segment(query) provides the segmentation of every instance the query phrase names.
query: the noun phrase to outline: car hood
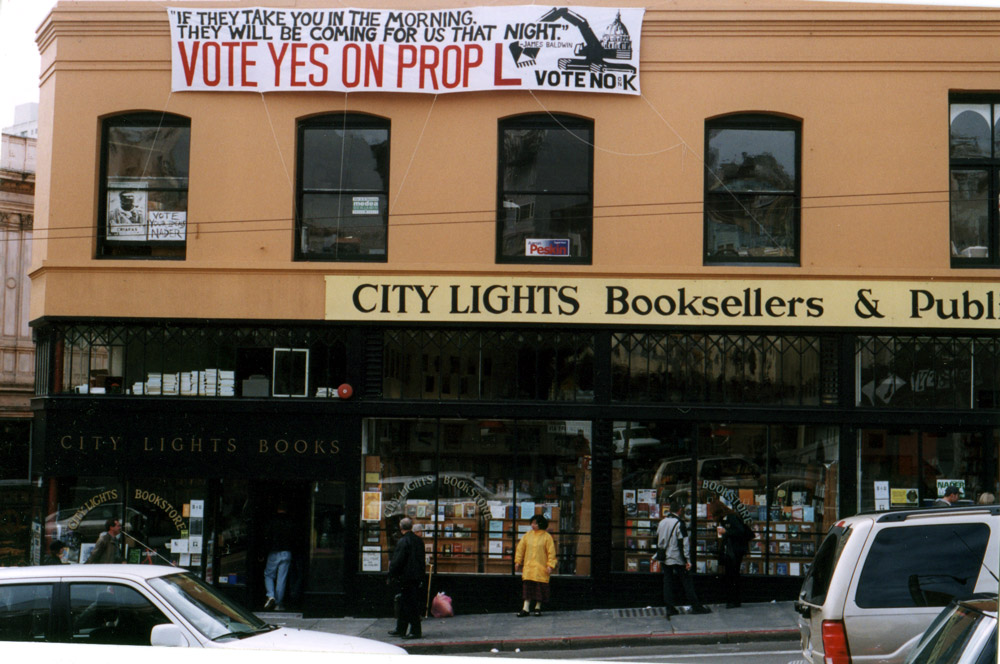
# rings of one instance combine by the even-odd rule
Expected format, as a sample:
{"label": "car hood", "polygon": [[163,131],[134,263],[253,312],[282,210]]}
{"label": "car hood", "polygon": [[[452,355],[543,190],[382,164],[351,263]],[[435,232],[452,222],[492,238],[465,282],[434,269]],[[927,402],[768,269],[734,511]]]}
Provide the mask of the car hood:
{"label": "car hood", "polygon": [[315,651],[350,653],[406,654],[405,650],[397,646],[371,639],[309,630],[290,628],[278,628],[280,629],[241,639],[235,639],[214,643],[215,646],[233,649],[255,649],[290,651]]}

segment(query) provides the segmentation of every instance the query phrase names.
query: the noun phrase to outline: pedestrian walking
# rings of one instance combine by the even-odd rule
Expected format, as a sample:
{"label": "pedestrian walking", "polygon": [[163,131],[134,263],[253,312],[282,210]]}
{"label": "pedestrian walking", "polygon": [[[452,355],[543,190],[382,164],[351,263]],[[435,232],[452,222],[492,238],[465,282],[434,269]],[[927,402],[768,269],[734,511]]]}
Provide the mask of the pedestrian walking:
{"label": "pedestrian walking", "polygon": [[749,542],[755,537],[753,532],[734,511],[727,506],[718,498],[710,503],[709,510],[711,517],[716,521],[719,540],[718,556],[720,564],[723,568],[723,588],[726,601],[726,608],[736,608],[741,606],[741,592],[740,565],[749,548]]}
{"label": "pedestrian walking", "polygon": [[105,531],[100,536],[94,548],[86,560],[84,564],[94,564],[121,563],[123,558],[118,538],[121,528],[121,524],[118,519],[110,518],[104,523]]}
{"label": "pedestrian walking", "polygon": [[680,613],[675,600],[675,587],[679,582],[685,599],[692,607],[692,613],[700,614],[711,613],[710,609],[700,603],[695,592],[690,572],[691,564],[688,556],[689,548],[689,535],[682,517],[683,504],[677,499],[669,501],[669,510],[660,521],[657,528],[657,539],[656,558],[660,563],[663,580],[663,598],[667,619]]}
{"label": "pedestrian walking", "polygon": [[402,535],[395,547],[389,567],[389,582],[395,593],[400,595],[396,628],[387,634],[413,640],[422,638],[421,611],[422,606],[420,588],[425,572],[425,553],[423,540],[414,532],[412,520],[407,516],[399,520],[399,529]]}

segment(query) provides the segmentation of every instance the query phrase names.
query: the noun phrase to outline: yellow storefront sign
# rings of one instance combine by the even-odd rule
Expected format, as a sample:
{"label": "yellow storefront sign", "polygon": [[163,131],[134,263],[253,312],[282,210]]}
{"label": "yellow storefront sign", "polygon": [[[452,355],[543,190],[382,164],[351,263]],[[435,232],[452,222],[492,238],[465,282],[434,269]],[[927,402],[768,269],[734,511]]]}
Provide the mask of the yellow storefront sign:
{"label": "yellow storefront sign", "polygon": [[1000,319],[1000,286],[983,283],[838,280],[720,280],[560,278],[401,276],[364,276],[326,276],[326,320],[352,321],[415,322],[540,323],[607,325],[736,326],[940,328],[976,330],[997,330]]}

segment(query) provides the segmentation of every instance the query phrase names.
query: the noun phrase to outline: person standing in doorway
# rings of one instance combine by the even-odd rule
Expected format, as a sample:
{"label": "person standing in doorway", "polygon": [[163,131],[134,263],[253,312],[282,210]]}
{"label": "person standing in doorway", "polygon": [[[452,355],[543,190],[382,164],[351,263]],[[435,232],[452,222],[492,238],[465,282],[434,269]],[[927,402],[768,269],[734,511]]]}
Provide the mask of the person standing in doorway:
{"label": "person standing in doorway", "polygon": [[292,561],[292,545],[294,534],[294,528],[286,508],[283,504],[279,504],[276,510],[267,523],[265,533],[265,542],[267,553],[264,575],[266,598],[263,610],[270,610],[285,611],[284,601],[289,569]]}
{"label": "person standing in doorway", "polygon": [[536,514],[531,517],[530,523],[531,529],[520,539],[515,552],[515,571],[522,572],[522,590],[523,606],[517,617],[528,616],[532,601],[535,605],[533,616],[541,616],[541,604],[549,601],[550,595],[549,579],[556,566],[556,560],[554,540],[547,531],[548,521],[543,514]]}
{"label": "person standing in doorway", "polygon": [[656,558],[660,563],[663,576],[663,597],[667,619],[680,613],[676,603],[674,589],[676,584],[680,582],[685,600],[691,603],[692,613],[699,614],[711,613],[710,609],[700,603],[695,592],[690,572],[691,564],[688,558],[689,544],[688,532],[682,517],[683,504],[677,499],[669,501],[669,510],[659,523],[657,529],[657,541]]}
{"label": "person standing in doorway", "polygon": [[414,532],[412,520],[408,517],[403,517],[399,523],[399,529],[402,535],[395,547],[389,567],[389,581],[401,595],[396,627],[389,635],[412,639],[422,638],[421,619],[421,595],[420,590],[425,571],[425,552],[423,540]]}
{"label": "person standing in doorway", "polygon": [[85,562],[87,564],[96,564],[121,563],[123,558],[118,538],[121,529],[121,525],[119,519],[111,518],[105,521],[105,532],[101,534],[94,549],[93,549]]}
{"label": "person standing in doorway", "polygon": [[719,562],[723,569],[723,586],[727,609],[741,607],[740,578],[741,561],[748,551],[750,540],[754,538],[753,532],[732,509],[727,506],[719,499],[714,499],[709,507],[710,516],[717,522],[717,531],[719,539]]}

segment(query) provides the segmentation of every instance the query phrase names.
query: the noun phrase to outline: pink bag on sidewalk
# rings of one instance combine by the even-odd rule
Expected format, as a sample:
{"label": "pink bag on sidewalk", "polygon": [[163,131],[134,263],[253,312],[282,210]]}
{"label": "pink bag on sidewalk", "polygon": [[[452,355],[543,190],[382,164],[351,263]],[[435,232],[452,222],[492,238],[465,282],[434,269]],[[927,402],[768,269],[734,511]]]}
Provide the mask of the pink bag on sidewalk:
{"label": "pink bag on sidewalk", "polygon": [[451,598],[443,592],[439,592],[432,600],[430,612],[433,617],[437,618],[446,617],[450,617],[454,615]]}

